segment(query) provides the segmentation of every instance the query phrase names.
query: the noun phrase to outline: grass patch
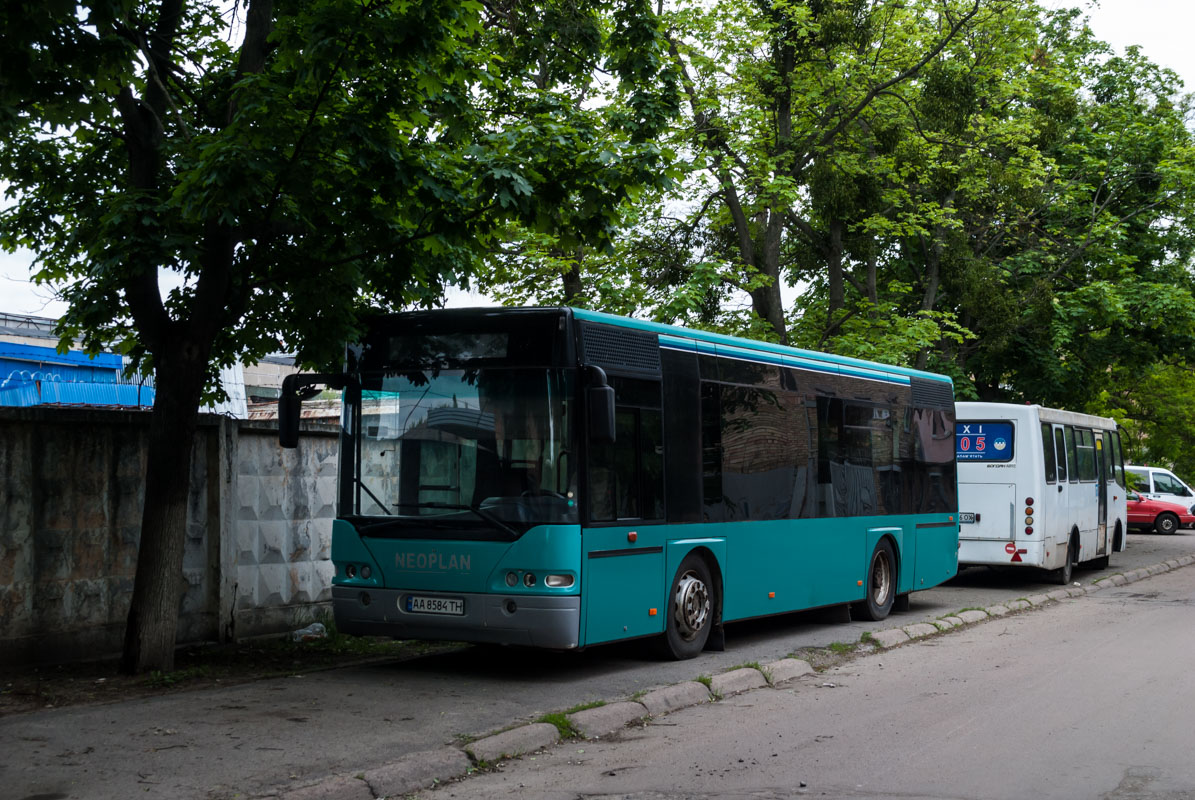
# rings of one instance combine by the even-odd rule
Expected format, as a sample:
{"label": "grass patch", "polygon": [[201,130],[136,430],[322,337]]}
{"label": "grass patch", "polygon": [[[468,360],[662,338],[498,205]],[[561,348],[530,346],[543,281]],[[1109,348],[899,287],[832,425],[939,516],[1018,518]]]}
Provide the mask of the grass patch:
{"label": "grass patch", "polygon": [[836,654],[843,655],[852,653],[857,649],[857,644],[853,643],[833,642],[825,648]]}
{"label": "grass patch", "polygon": [[546,714],[536,721],[550,724],[556,727],[560,736],[561,740],[577,739],[581,737],[581,733],[568,718],[566,714],[561,712]]}
{"label": "grass patch", "polygon": [[605,706],[607,701],[601,700],[596,700],[576,705],[562,712],[567,715],[594,708]]}
{"label": "grass patch", "polygon": [[168,672],[152,671],[142,679],[143,685],[153,688],[167,688],[193,681],[212,678],[213,670],[210,666],[204,665],[195,666]]}
{"label": "grass patch", "polygon": [[708,689],[712,689],[712,677],[708,675],[699,675],[695,680],[695,681],[704,685]]}
{"label": "grass patch", "polygon": [[864,631],[860,637],[860,643],[865,644],[875,644],[875,637],[871,631]]}

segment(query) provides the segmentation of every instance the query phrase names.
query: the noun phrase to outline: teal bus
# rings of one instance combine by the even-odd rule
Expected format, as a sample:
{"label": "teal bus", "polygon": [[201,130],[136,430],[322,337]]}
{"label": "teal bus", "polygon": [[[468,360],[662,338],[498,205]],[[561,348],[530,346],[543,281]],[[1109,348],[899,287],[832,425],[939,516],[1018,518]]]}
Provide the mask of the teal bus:
{"label": "teal bus", "polygon": [[282,445],[296,446],[301,390],[319,383],[343,389],[337,516],[332,535],[334,617],[339,630],[352,634],[572,649],[649,636],[666,657],[681,659],[724,646],[724,623],[847,603],[854,614],[875,620],[907,606],[909,593],[939,584],[957,572],[958,534],[952,382],[939,375],[572,308],[423,310],[376,317],[347,353],[343,374],[291,375],[284,384],[279,413]]}

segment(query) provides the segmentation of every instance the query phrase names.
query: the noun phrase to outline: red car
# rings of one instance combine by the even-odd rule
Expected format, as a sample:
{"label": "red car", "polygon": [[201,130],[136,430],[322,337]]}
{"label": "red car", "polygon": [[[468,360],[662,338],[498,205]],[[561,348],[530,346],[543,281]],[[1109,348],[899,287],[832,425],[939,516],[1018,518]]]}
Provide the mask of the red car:
{"label": "red car", "polygon": [[1195,507],[1189,508],[1180,504],[1146,498],[1131,490],[1127,495],[1127,505],[1128,527],[1133,528],[1141,528],[1147,531],[1151,529],[1158,533],[1165,534],[1175,533],[1180,527],[1190,527],[1195,524],[1195,513],[1191,513]]}

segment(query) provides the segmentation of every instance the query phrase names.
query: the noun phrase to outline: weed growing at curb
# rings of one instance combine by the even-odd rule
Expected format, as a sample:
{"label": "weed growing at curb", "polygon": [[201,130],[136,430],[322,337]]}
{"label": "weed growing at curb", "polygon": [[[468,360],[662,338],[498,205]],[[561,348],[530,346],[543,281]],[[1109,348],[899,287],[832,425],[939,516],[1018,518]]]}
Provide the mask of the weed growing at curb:
{"label": "weed growing at curb", "polygon": [[192,667],[166,672],[156,670],[152,671],[142,681],[143,685],[152,688],[168,688],[194,680],[209,679],[213,677],[213,669],[205,664]]}
{"label": "weed growing at curb", "polygon": [[695,681],[704,685],[708,689],[712,689],[712,677],[708,675],[702,675],[696,676]]}
{"label": "weed growing at curb", "polygon": [[605,700],[596,700],[589,702],[578,704],[562,712],[563,714],[568,715],[582,711],[603,706],[607,704]]}
{"label": "weed growing at curb", "polygon": [[556,712],[543,715],[537,722],[550,724],[556,727],[561,740],[577,739],[581,737],[581,733],[568,718],[566,713]]}

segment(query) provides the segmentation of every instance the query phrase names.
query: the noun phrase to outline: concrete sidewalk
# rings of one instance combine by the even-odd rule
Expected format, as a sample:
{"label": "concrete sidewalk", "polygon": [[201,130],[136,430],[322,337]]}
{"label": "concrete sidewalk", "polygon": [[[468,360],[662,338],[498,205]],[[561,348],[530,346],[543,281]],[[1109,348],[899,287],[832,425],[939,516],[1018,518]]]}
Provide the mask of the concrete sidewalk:
{"label": "concrete sidewalk", "polygon": [[[621,668],[615,660],[578,661],[564,656],[534,653],[521,660],[476,665],[482,649],[429,657],[418,664],[375,665],[104,705],[56,709],[1,718],[0,796],[16,800],[92,798],[168,797],[174,800],[232,798],[356,800],[401,796],[466,774],[476,768],[560,743],[561,728],[538,720],[546,714],[591,699],[596,705],[566,716],[565,732],[588,739],[608,735],[643,719],[744,691],[800,686],[800,681],[816,680],[808,664],[787,657],[769,661],[759,668],[739,667],[697,682],[702,665],[709,669],[713,659],[678,663],[675,683],[603,698],[576,697],[589,674],[607,677]],[[1195,562],[1195,555],[1186,555],[1084,586],[1074,585],[991,606],[863,635],[875,648],[885,648],[1018,611],[1024,611],[1138,581]],[[477,738],[468,731],[493,732]]]}

